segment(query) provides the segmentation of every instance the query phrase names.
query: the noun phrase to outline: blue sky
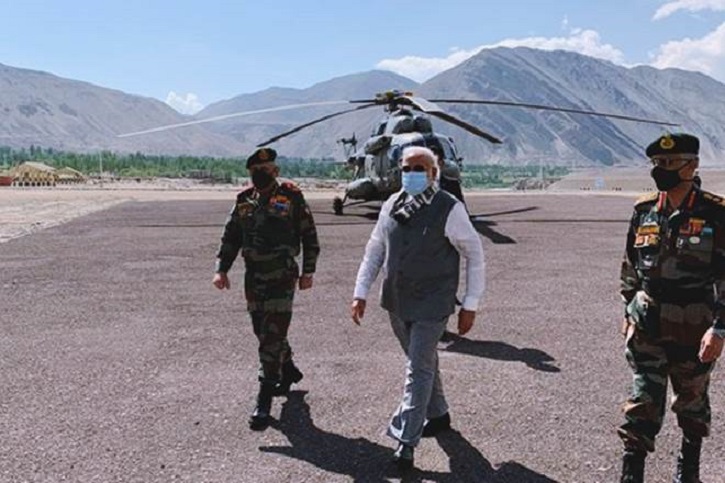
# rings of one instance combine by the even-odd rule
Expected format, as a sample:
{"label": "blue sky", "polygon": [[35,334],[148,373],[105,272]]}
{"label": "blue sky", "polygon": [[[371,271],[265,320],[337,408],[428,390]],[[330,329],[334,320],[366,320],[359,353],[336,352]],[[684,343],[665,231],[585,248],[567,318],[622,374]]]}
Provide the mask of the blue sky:
{"label": "blue sky", "polygon": [[29,68],[163,100],[182,112],[193,112],[213,102],[275,86],[303,88],[337,76],[383,67],[420,81],[453,66],[486,47],[526,45],[539,48],[572,50],[628,66],[641,64],[699,70],[725,83],[725,0],[549,0],[531,1],[439,0],[293,1],[149,0],[0,0],[0,64]]}

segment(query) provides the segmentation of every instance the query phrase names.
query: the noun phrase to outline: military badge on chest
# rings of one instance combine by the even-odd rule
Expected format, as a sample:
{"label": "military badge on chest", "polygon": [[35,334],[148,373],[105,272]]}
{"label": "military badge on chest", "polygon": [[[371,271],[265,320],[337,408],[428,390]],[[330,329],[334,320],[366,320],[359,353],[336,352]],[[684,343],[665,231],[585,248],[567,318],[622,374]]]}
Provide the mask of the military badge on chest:
{"label": "military badge on chest", "polygon": [[712,236],[712,228],[705,226],[705,219],[691,218],[680,227],[679,234],[677,241],[677,248],[681,248],[686,245],[698,245],[702,243],[703,237],[707,238]]}
{"label": "military badge on chest", "polygon": [[647,224],[637,227],[634,245],[635,248],[654,248],[659,246],[661,237],[661,228],[658,224],[655,223],[651,224]]}
{"label": "military badge on chest", "polygon": [[273,214],[284,217],[288,216],[290,210],[291,202],[289,198],[283,195],[276,195],[270,199],[269,209]]}
{"label": "military badge on chest", "polygon": [[678,257],[683,266],[704,266],[711,264],[714,244],[714,231],[713,227],[706,224],[706,220],[693,217],[686,221],[680,228],[676,243]]}
{"label": "military badge on chest", "polygon": [[256,201],[247,199],[247,200],[237,203],[237,212],[240,218],[244,218],[250,215],[258,205]]}
{"label": "military badge on chest", "polygon": [[650,214],[643,220],[641,225],[636,228],[635,233],[634,247],[639,254],[638,259],[637,268],[641,270],[649,270],[653,269],[657,266],[659,258],[661,246],[663,242],[662,239],[665,235],[664,229],[659,223],[658,217],[654,214]]}

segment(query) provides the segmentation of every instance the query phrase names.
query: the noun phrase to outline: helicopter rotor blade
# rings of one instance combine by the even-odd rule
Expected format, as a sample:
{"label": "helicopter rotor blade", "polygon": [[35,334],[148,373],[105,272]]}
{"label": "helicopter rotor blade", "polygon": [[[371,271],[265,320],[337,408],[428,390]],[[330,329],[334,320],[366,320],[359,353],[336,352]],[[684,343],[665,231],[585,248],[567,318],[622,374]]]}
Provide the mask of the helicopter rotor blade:
{"label": "helicopter rotor blade", "polygon": [[462,128],[468,132],[483,138],[494,144],[500,144],[503,142],[500,139],[484,131],[479,128],[460,119],[446,112],[432,101],[418,97],[406,95],[404,96],[410,103],[405,103],[416,109]]}
{"label": "helicopter rotor blade", "polygon": [[431,112],[428,112],[428,114],[460,127],[472,134],[476,135],[485,139],[494,144],[502,144],[502,141],[498,138],[481,130],[477,127],[442,111],[435,111]]}
{"label": "helicopter rotor blade", "polygon": [[121,134],[117,135],[118,138],[124,138],[165,131],[188,126],[218,121],[232,118],[265,113],[289,110],[307,107],[344,104],[348,104],[348,101],[323,101],[319,102],[297,104],[293,104],[263,109],[239,112],[216,116],[208,118],[185,122],[161,126],[141,131]]}
{"label": "helicopter rotor blade", "polygon": [[314,120],[295,127],[295,128],[275,136],[257,145],[257,147],[263,147],[299,131],[303,129],[338,116],[357,111],[377,106],[377,103],[369,103],[371,104],[366,104],[350,109],[323,116]]}
{"label": "helicopter rotor blade", "polygon": [[586,110],[582,109],[566,108],[535,104],[522,103],[506,101],[482,100],[448,99],[436,99],[429,102],[446,103],[473,104],[478,104],[504,106],[519,107],[560,112],[583,114],[595,116],[606,117],[623,120],[668,126],[679,126],[679,124],[662,121],[641,118],[630,116]]}
{"label": "helicopter rotor blade", "polygon": [[409,105],[410,105],[414,108],[426,113],[440,112],[444,112],[443,109],[438,106],[433,102],[420,97],[405,95],[407,96],[403,96],[410,101]]}

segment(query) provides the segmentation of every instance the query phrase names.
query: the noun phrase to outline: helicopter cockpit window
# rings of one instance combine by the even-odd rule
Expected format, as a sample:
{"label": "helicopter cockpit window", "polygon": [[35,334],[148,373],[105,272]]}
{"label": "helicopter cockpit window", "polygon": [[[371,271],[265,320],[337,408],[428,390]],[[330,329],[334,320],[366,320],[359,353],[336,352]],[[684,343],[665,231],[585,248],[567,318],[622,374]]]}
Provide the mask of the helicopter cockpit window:
{"label": "helicopter cockpit window", "polygon": [[411,133],[415,131],[415,124],[414,120],[410,117],[406,116],[397,116],[393,121],[394,123],[391,130],[393,134]]}
{"label": "helicopter cockpit window", "polygon": [[452,160],[456,159],[456,155],[454,150],[450,143],[443,138],[439,138],[431,139],[427,142],[428,147],[432,149],[436,154],[441,153],[445,159]]}
{"label": "helicopter cockpit window", "polygon": [[403,146],[398,145],[394,145],[389,148],[387,155],[388,159],[391,167],[396,167],[400,162],[402,156]]}
{"label": "helicopter cockpit window", "polygon": [[414,121],[415,132],[428,133],[432,133],[432,125],[431,121],[427,117],[419,116],[415,116]]}
{"label": "helicopter cockpit window", "polygon": [[386,121],[381,121],[378,125],[376,129],[374,130],[372,135],[375,136],[384,134],[386,129],[387,123]]}

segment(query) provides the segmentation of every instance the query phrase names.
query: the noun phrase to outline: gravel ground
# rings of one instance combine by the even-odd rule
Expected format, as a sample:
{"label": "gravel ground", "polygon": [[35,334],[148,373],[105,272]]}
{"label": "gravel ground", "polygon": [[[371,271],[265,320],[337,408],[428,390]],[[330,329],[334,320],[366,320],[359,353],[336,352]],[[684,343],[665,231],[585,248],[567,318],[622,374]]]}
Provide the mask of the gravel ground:
{"label": "gravel ground", "polygon": [[[401,479],[388,463],[393,445],[383,431],[402,393],[404,359],[375,295],[361,328],[353,325],[347,313],[356,272],[375,214],[369,207],[351,208],[345,217],[332,216],[328,200],[312,199],[323,251],[313,289],[298,294],[290,339],[305,378],[288,397],[275,399],[273,427],[262,433],[248,431],[246,421],[256,393],[256,344],[240,293],[241,263],[232,270],[233,290],[221,294],[210,283],[220,231],[233,196],[226,200],[130,201],[0,244],[0,364],[0,482],[278,482],[397,481]],[[469,196],[469,209],[476,217],[487,253],[488,292],[475,327],[468,335],[440,348],[441,364],[455,430],[422,443],[416,453],[416,470],[402,480],[449,482],[613,482],[619,477],[621,446],[615,432],[631,379],[618,332],[621,309],[616,292],[619,264],[632,200],[626,196],[503,195]],[[708,482],[725,482],[725,388],[720,368],[710,389],[715,423],[703,453],[703,479]],[[679,440],[675,419],[668,413],[656,453],[648,459],[648,482],[670,481]]]}

